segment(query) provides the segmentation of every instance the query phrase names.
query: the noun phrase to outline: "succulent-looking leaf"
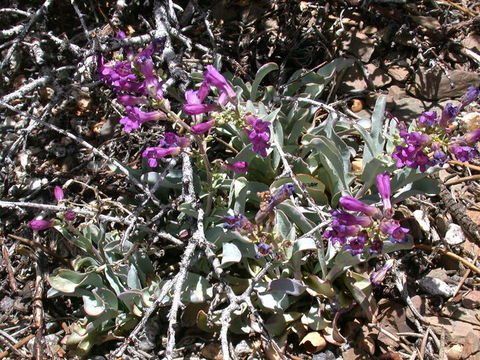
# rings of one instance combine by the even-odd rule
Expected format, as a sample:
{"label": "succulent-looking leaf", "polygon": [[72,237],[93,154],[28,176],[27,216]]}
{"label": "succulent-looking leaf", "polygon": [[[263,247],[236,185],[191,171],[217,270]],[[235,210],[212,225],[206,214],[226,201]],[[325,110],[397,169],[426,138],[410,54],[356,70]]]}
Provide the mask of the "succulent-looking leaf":
{"label": "succulent-looking leaf", "polygon": [[241,261],[242,257],[242,253],[238,247],[233,243],[224,243],[222,247],[222,263],[221,261],[222,266],[233,263],[238,263]]}
{"label": "succulent-looking leaf", "polygon": [[299,296],[305,291],[306,287],[302,282],[297,280],[286,278],[280,278],[282,279],[273,280],[269,285],[268,290],[273,292],[277,292],[284,293],[295,296]]}

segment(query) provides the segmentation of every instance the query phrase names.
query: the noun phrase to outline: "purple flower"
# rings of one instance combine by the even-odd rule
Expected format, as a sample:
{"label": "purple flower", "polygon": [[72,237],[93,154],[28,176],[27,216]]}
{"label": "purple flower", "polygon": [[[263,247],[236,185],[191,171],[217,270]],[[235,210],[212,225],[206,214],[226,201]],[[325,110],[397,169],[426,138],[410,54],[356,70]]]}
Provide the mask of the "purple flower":
{"label": "purple flower", "polygon": [[138,129],[142,123],[150,121],[162,119],[166,119],[166,114],[161,111],[145,112],[141,111],[138,107],[133,107],[127,106],[126,108],[128,115],[120,119],[120,123],[124,125],[124,131],[129,132],[134,129]]}
{"label": "purple flower", "polygon": [[367,215],[370,216],[376,215],[378,213],[378,209],[372,206],[366,204],[359,200],[349,196],[342,196],[339,200],[340,205],[345,209],[351,211],[362,212]]}
{"label": "purple flower", "polygon": [[376,238],[372,241],[370,241],[368,249],[370,255],[377,254],[379,254],[381,251],[383,247],[383,242],[378,238]]}
{"label": "purple flower", "polygon": [[[189,90],[185,92],[185,98],[187,102],[183,108],[184,112],[190,115],[197,115],[220,109],[222,107],[228,102],[236,103],[236,94],[233,88],[229,85],[227,81],[212,65],[208,65],[206,70],[204,72],[204,80],[197,91]],[[217,87],[219,91],[219,95],[214,104],[203,104],[210,91],[210,85]]]}
{"label": "purple flower", "polygon": [[64,193],[63,189],[59,186],[55,186],[54,189],[54,196],[57,202],[62,201],[64,198]]}
{"label": "purple flower", "polygon": [[383,281],[385,278],[388,272],[392,267],[394,262],[390,260],[385,263],[385,264],[382,268],[377,271],[371,273],[370,276],[370,280],[372,284],[376,287],[380,286]]}
{"label": "purple flower", "polygon": [[211,129],[215,122],[213,119],[206,122],[202,123],[201,123],[191,126],[191,132],[196,135],[200,135],[203,134],[207,132]]}
{"label": "purple flower", "polygon": [[383,221],[380,225],[380,231],[386,235],[389,235],[389,238],[391,242],[404,242],[406,239],[406,235],[409,231],[409,229],[401,227],[400,223],[396,220],[386,220],[388,221]]}
{"label": "purple flower", "polygon": [[451,104],[452,103],[447,103],[444,107],[444,108],[442,112],[441,118],[439,122],[439,126],[446,128],[451,121],[455,118],[459,111],[459,109]]}
{"label": "purple flower", "polygon": [[220,93],[219,99],[216,101],[223,107],[228,101],[232,102],[236,102],[236,93],[232,87],[228,83],[224,76],[219,73],[213,65],[208,65],[206,71],[204,71],[204,78],[207,83],[217,87]]}
{"label": "purple flower", "polygon": [[480,137],[480,128],[477,129],[464,135],[460,140],[467,144],[472,144],[476,142]]}
{"label": "purple flower", "polygon": [[118,95],[117,97],[117,101],[121,104],[125,106],[133,106],[141,104],[145,104],[148,102],[146,98],[129,95]]}
{"label": "purple flower", "polygon": [[356,237],[351,239],[345,244],[345,248],[349,250],[353,256],[363,253],[365,245],[368,240],[368,236],[366,232],[362,232]]}
{"label": "purple flower", "polygon": [[424,147],[424,146],[428,145],[431,141],[431,137],[428,135],[423,133],[415,132],[410,132],[410,133],[403,130],[400,131],[400,136],[404,139],[406,144],[408,145],[412,145],[418,148]]}
{"label": "purple flower", "polygon": [[369,227],[372,223],[372,219],[368,216],[356,216],[352,214],[343,211],[337,210],[332,210],[332,226],[335,227],[339,225],[359,225],[363,227]]}
{"label": "purple flower", "polygon": [[100,54],[97,58],[98,65],[98,69],[100,77],[105,83],[111,86],[117,91],[138,92],[143,92],[142,84],[138,80],[136,75],[132,73],[132,69],[130,61],[120,62],[110,62],[106,64],[104,63],[104,59]]}
{"label": "purple flower", "polygon": [[181,137],[171,132],[166,132],[164,135],[164,139],[161,139],[158,144],[162,147],[168,147],[177,146],[183,148],[190,146],[191,141],[190,137]]}
{"label": "purple flower", "polygon": [[245,121],[250,127],[244,129],[247,135],[252,144],[252,151],[253,151],[264,157],[268,156],[266,151],[270,146],[269,142],[270,138],[270,131],[269,127],[271,122],[264,121],[259,119],[252,115],[248,115],[245,117]]}
{"label": "purple flower", "polygon": [[51,227],[53,221],[51,220],[33,220],[29,222],[29,226],[32,230],[36,231],[40,231],[45,230]]}
{"label": "purple flower", "polygon": [[217,109],[217,104],[203,104],[203,102],[208,95],[209,91],[210,91],[208,83],[204,81],[200,87],[197,91],[191,90],[187,90],[185,93],[185,98],[187,102],[183,108],[184,112],[190,115],[197,115],[209,112]]}
{"label": "purple flower", "polygon": [[158,164],[157,160],[161,158],[163,158],[167,156],[175,156],[179,154],[182,148],[178,147],[163,148],[161,147],[148,147],[142,152],[142,157],[147,159],[148,165],[151,167],[156,167]]}
{"label": "purple flower", "polygon": [[76,215],[75,213],[71,211],[67,211],[64,215],[64,218],[68,221],[73,221],[75,219]]}
{"label": "purple flower", "polygon": [[384,212],[388,212],[392,209],[391,200],[390,201],[391,196],[390,175],[387,173],[383,173],[385,174],[381,174],[377,175],[376,180],[376,185],[383,203],[383,206]]}
{"label": "purple flower", "polygon": [[421,114],[419,118],[419,124],[425,127],[431,127],[436,124],[437,124],[439,120],[436,112],[434,111],[429,111]]}
{"label": "purple flower", "polygon": [[421,172],[425,172],[428,166],[433,166],[435,163],[429,159],[429,158],[421,149],[416,147],[412,145],[405,146],[407,147],[397,146],[395,151],[392,154],[392,158],[396,160],[396,164],[397,168],[401,168],[407,166],[415,169],[419,168]]}
{"label": "purple flower", "polygon": [[234,230],[239,231],[242,233],[251,233],[254,229],[253,224],[242,214],[236,214],[238,215],[226,216],[219,216],[225,221],[223,225],[224,228],[229,230],[236,231]]}
{"label": "purple flower", "polygon": [[197,115],[209,112],[217,109],[217,106],[214,104],[185,104],[183,107],[184,112],[189,115]]}
{"label": "purple flower", "polygon": [[140,63],[141,67],[141,71],[145,78],[143,83],[146,94],[155,99],[163,99],[163,92],[160,86],[161,83],[158,78],[154,72],[154,66],[153,61],[151,57],[144,56],[144,57],[138,59],[138,63]]}
{"label": "purple flower", "polygon": [[236,162],[229,164],[230,163],[225,163],[225,167],[229,170],[233,171],[237,173],[243,173],[247,171],[248,169],[248,163],[244,161],[238,161],[240,162]]}
{"label": "purple flower", "polygon": [[467,90],[467,91],[461,100],[460,111],[472,102],[476,100],[480,94],[480,89],[476,87],[469,87]]}
{"label": "purple flower", "polygon": [[272,246],[263,242],[262,242],[257,245],[257,247],[258,251],[256,255],[256,258],[264,257],[272,253]]}
{"label": "purple flower", "polygon": [[433,158],[433,162],[437,165],[442,166],[447,162],[449,161],[449,157],[443,150],[439,149],[438,149],[434,151]]}
{"label": "purple flower", "polygon": [[478,156],[478,151],[474,148],[468,146],[452,145],[453,146],[449,146],[449,151],[454,155],[456,159],[463,162],[467,162]]}
{"label": "purple flower", "polygon": [[181,151],[181,149],[189,146],[192,140],[188,137],[181,137],[171,132],[167,132],[164,134],[164,138],[159,141],[159,147],[149,147],[144,150],[142,154],[142,157],[147,159],[147,161],[150,167],[156,167],[158,164],[157,160],[164,157],[169,156],[177,156]]}

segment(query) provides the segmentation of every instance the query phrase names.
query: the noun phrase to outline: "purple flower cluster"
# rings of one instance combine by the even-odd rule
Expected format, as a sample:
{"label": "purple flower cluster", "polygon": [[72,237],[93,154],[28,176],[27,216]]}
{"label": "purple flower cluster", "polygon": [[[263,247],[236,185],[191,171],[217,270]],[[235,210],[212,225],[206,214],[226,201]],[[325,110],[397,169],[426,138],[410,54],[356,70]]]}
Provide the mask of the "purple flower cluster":
{"label": "purple flower cluster", "polygon": [[158,159],[163,158],[169,156],[175,156],[180,154],[181,150],[189,146],[191,141],[189,137],[181,137],[171,132],[167,132],[164,134],[164,138],[159,141],[159,146],[155,147],[148,147],[143,151],[142,156],[143,158],[147,159],[148,165],[151,167],[158,167]]}
{"label": "purple flower cluster", "polygon": [[[197,115],[220,109],[229,102],[236,104],[236,93],[229,83],[227,81],[223,75],[218,72],[213,65],[208,65],[206,70],[204,72],[204,79],[197,91],[191,90],[186,91],[185,94],[186,103],[183,108],[186,113],[190,115]],[[205,99],[209,95],[212,85],[218,89],[219,93],[218,97],[214,103],[204,104]]]}
{"label": "purple flower cluster", "polygon": [[244,129],[247,135],[252,144],[252,150],[257,153],[263,157],[267,157],[267,150],[270,146],[269,142],[270,138],[270,131],[269,127],[271,123],[266,121],[261,120],[250,114],[247,114],[245,118],[245,123],[249,126]]}
{"label": "purple flower cluster", "polygon": [[[31,229],[35,231],[42,231],[47,229],[53,226],[55,222],[55,219],[47,219],[49,220],[41,219],[36,220],[31,220],[28,224]],[[58,185],[54,187],[53,193],[55,200],[59,203],[63,202],[65,195],[63,189]],[[76,215],[73,211],[66,211],[63,215],[64,219],[68,221],[72,221],[75,219]]]}
{"label": "purple flower cluster", "polygon": [[[138,105],[149,103],[149,99],[158,101],[163,99],[162,82],[155,73],[152,56],[156,53],[162,51],[164,43],[164,39],[155,39],[152,44],[134,56],[130,48],[125,49],[128,59],[124,61],[114,61],[106,62],[102,55],[97,55],[99,77],[116,91],[118,102],[126,107],[127,115],[120,120],[120,123],[124,125],[124,130],[128,132],[139,128],[142,123],[154,120],[165,119],[167,115],[161,111],[146,112],[140,109]],[[122,31],[116,36],[120,38],[125,38],[125,34]],[[139,67],[139,71],[135,70]]]}
{"label": "purple flower cluster", "polygon": [[400,136],[404,141],[404,145],[397,145],[392,157],[396,162],[396,166],[400,168],[407,166],[415,169],[419,168],[422,172],[426,171],[427,167],[433,166],[434,162],[429,158],[428,154],[425,150],[427,146],[431,144],[431,138],[425,134],[417,132],[413,132],[409,133],[403,130],[400,131]]}
{"label": "purple flower cluster", "polygon": [[423,173],[428,168],[435,165],[442,165],[448,161],[451,156],[461,161],[468,161],[480,155],[474,144],[480,137],[480,130],[474,131],[463,136],[455,137],[453,136],[452,122],[459,113],[464,108],[479,97],[480,93],[480,89],[475,87],[470,87],[461,100],[460,105],[456,107],[449,102],[444,108],[440,116],[434,111],[423,112],[417,122],[417,131],[408,132],[403,129],[399,132],[401,140],[392,154],[398,168],[407,167],[418,169]]}
{"label": "purple flower cluster", "polygon": [[[332,221],[329,228],[324,231],[323,236],[334,244],[340,244],[350,251],[352,255],[364,254],[367,249],[369,254],[376,254],[381,252],[384,240],[388,240],[392,242],[402,242],[406,240],[406,234],[410,231],[401,226],[398,220],[393,220],[393,211],[391,200],[390,175],[387,173],[376,176],[376,185],[383,203],[382,210],[374,206],[366,204],[359,200],[349,196],[342,196],[339,201],[343,210],[332,210]],[[349,212],[361,213],[356,215]]]}

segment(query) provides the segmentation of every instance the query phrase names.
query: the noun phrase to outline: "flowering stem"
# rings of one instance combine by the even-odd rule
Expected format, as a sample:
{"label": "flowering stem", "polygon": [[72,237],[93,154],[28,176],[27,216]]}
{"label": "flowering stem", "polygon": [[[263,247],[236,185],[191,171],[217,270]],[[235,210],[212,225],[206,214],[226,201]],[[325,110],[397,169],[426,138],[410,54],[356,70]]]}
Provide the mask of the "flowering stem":
{"label": "flowering stem", "polygon": [[[213,199],[213,194],[211,190],[213,182],[212,177],[212,168],[206,152],[205,145],[202,139],[197,135],[193,135],[203,159],[205,167],[206,177],[208,189],[209,189],[207,198],[207,202],[205,211],[206,217],[210,213],[212,205]],[[190,131],[190,126],[183,121],[177,114],[170,110],[168,110],[167,113],[168,118],[172,119],[173,121],[177,123],[183,128],[188,131]]]}
{"label": "flowering stem", "polygon": [[212,177],[212,167],[207,155],[204,141],[197,134],[194,137],[197,143],[198,147],[203,159],[205,167],[207,184],[208,188],[207,202],[205,211],[205,215],[208,216],[210,213],[212,205],[213,194],[212,187],[213,182]]}

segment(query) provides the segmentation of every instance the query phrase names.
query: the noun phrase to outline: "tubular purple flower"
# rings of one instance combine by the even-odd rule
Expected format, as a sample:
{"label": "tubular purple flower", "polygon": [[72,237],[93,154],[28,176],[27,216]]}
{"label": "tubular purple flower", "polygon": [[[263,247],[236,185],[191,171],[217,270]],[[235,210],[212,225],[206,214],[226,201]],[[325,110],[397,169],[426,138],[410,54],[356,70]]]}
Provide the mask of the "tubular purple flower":
{"label": "tubular purple flower", "polygon": [[363,215],[361,216],[356,216],[352,214],[343,211],[337,210],[332,210],[332,227],[335,227],[339,225],[359,225],[363,227],[369,227],[372,223],[371,217]]}
{"label": "tubular purple flower", "polygon": [[272,246],[263,242],[257,245],[257,249],[258,251],[256,255],[257,258],[264,257],[272,253]]}
{"label": "tubular purple flower", "polygon": [[51,227],[52,225],[52,220],[33,220],[29,222],[29,226],[32,230],[36,231],[40,231],[45,230]]}
{"label": "tubular purple flower", "polygon": [[189,115],[197,115],[210,112],[217,109],[217,105],[215,104],[185,104],[183,107],[184,112]]}
{"label": "tubular purple flower", "polygon": [[472,102],[476,100],[480,94],[480,89],[476,87],[469,87],[467,90],[467,91],[461,100],[460,111]]}
{"label": "tubular purple flower", "polygon": [[467,162],[473,159],[478,156],[478,151],[474,148],[467,146],[453,145],[448,148],[450,152],[454,155],[456,159],[463,162]]}
{"label": "tubular purple flower", "polygon": [[266,150],[271,146],[268,142],[270,139],[270,128],[269,130],[270,123],[257,118],[251,114],[247,114],[245,118],[245,122],[252,128],[245,128],[245,131],[250,140],[252,144],[252,151],[253,151],[264,157],[268,156]]}
{"label": "tubular purple flower", "polygon": [[145,104],[148,102],[146,98],[129,95],[118,95],[117,97],[117,101],[121,104],[125,106],[133,106],[141,104]]}
{"label": "tubular purple flower", "polygon": [[133,107],[127,106],[126,108],[128,115],[120,120],[120,123],[124,125],[124,131],[129,132],[134,129],[138,129],[142,123],[162,119],[166,119],[166,114],[161,111],[145,112],[141,111],[138,107]]}
{"label": "tubular purple flower", "polygon": [[57,202],[62,201],[64,198],[64,193],[63,189],[59,186],[55,186],[54,189],[54,196]]}
{"label": "tubular purple flower", "polygon": [[73,221],[75,219],[76,215],[75,213],[71,211],[67,211],[64,215],[64,218],[68,221]]}
{"label": "tubular purple flower", "polygon": [[400,223],[396,220],[386,220],[388,221],[383,221],[380,225],[380,231],[384,233],[385,235],[389,235],[389,238],[391,242],[404,242],[406,239],[406,235],[409,231],[409,229],[401,227]]}
{"label": "tubular purple flower", "polygon": [[143,91],[142,88],[142,84],[138,82],[137,76],[132,73],[131,63],[129,61],[121,62],[110,62],[105,65],[103,57],[100,54],[97,58],[98,66],[98,70],[100,77],[100,79],[117,90],[118,91],[126,91],[139,92]]}
{"label": "tubular purple flower", "polygon": [[377,214],[378,213],[378,209],[372,206],[368,205],[364,203],[359,200],[349,196],[342,196],[339,200],[340,205],[345,209],[347,210],[361,212],[369,216],[372,216]]}
{"label": "tubular purple flower", "polygon": [[237,173],[243,173],[247,171],[248,169],[248,163],[244,161],[238,161],[240,162],[235,162],[230,164],[228,163],[225,164],[225,167],[229,170],[233,171]]}
{"label": "tubular purple flower", "polygon": [[447,103],[444,107],[442,113],[441,118],[438,125],[444,128],[447,128],[450,122],[455,118],[459,111],[459,109],[451,104],[452,103]]}
{"label": "tubular purple flower", "polygon": [[377,175],[376,180],[376,185],[383,203],[383,207],[384,211],[389,211],[392,207],[390,197],[391,199],[391,196],[390,175],[387,173],[383,173],[385,174],[381,174]]}
{"label": "tubular purple flower", "polygon": [[191,132],[196,135],[200,135],[205,133],[209,131],[213,126],[215,122],[215,120],[213,119],[206,122],[202,123],[201,123],[191,126]]}
{"label": "tubular purple flower", "polygon": [[467,144],[472,144],[476,142],[480,137],[480,128],[477,129],[464,135],[461,140]]}
{"label": "tubular purple flower", "polygon": [[358,236],[354,238],[349,240],[348,243],[345,244],[345,248],[350,250],[351,254],[354,256],[363,253],[365,245],[368,240],[368,236],[366,232],[361,232]]}
{"label": "tubular purple flower", "polygon": [[224,76],[219,73],[213,65],[208,65],[206,71],[204,71],[204,79],[210,84],[218,88],[221,93],[225,93],[228,98],[232,101],[236,101],[236,93],[232,87],[228,83]]}
{"label": "tubular purple flower", "polygon": [[388,272],[392,267],[393,266],[393,262],[392,260],[388,260],[382,268],[377,271],[371,273],[370,276],[370,280],[372,284],[376,287],[380,286],[385,278]]}
{"label": "tubular purple flower", "polygon": [[182,148],[178,147],[163,148],[159,147],[148,147],[144,151],[143,150],[142,157],[147,159],[148,164],[150,167],[154,167],[158,166],[158,164],[157,160],[161,158],[163,158],[167,156],[175,156],[179,154]]}
{"label": "tubular purple flower", "polygon": [[434,111],[429,111],[421,114],[419,118],[419,125],[421,125],[425,127],[430,127],[438,123],[439,120],[436,112]]}
{"label": "tubular purple flower", "polygon": [[428,134],[416,132],[408,132],[401,130],[400,132],[400,136],[405,140],[406,144],[415,146],[416,147],[420,148],[425,146],[429,144],[432,140],[430,136]]}

